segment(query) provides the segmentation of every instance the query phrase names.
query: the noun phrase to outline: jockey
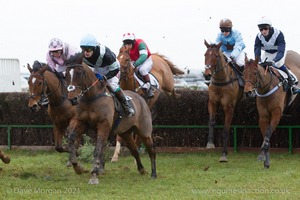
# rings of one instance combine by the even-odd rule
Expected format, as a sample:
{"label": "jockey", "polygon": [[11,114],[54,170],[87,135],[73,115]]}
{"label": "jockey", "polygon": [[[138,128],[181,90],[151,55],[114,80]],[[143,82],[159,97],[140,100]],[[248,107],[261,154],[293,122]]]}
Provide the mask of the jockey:
{"label": "jockey", "polygon": [[152,58],[151,57],[151,53],[148,47],[145,42],[141,39],[136,39],[134,33],[125,33],[122,40],[124,46],[130,49],[130,50],[129,54],[132,61],[133,66],[135,69],[135,71],[139,71],[139,72],[142,76],[147,88],[147,94],[148,98],[153,98],[154,96],[154,89],[150,82],[149,72],[151,71],[153,64]]}
{"label": "jockey", "polygon": [[238,30],[232,29],[232,23],[231,19],[223,18],[219,23],[220,32],[218,33],[216,41],[217,44],[221,42],[222,42],[221,50],[225,56],[226,56],[229,61],[234,60],[236,64],[240,67],[240,68],[242,72],[245,64],[245,54],[243,50],[244,50],[246,46],[244,42],[241,34]]}
{"label": "jockey", "polygon": [[51,38],[49,45],[48,52],[46,56],[46,60],[48,65],[53,71],[54,72],[58,72],[57,74],[61,73],[66,71],[66,66],[65,64],[67,59],[79,52],[81,51],[77,48],[73,46],[71,46],[67,43],[61,42],[63,41],[57,38],[53,38],[52,40]]}
{"label": "jockey", "polygon": [[[64,76],[63,72],[65,72],[66,68],[65,61],[75,54],[80,51],[79,49],[73,46],[71,46],[67,43],[61,42],[63,41],[57,38],[52,38],[49,43],[48,47],[48,51],[46,55],[46,60],[47,64],[58,77],[59,78],[64,78]],[[46,106],[49,102],[47,97],[46,96],[41,98],[40,104]]]}
{"label": "jockey", "polygon": [[119,83],[119,79],[116,75],[119,73],[120,65],[114,53],[107,47],[99,43],[93,35],[86,34],[88,35],[83,36],[80,42],[80,46],[84,55],[83,62],[89,66],[92,67],[96,77],[101,81],[106,81],[110,89],[115,95],[120,102],[121,102],[125,109],[126,115],[129,117],[133,115],[134,111],[129,102],[126,98],[124,93],[122,89],[120,88]]}
{"label": "jockey", "polygon": [[[255,40],[254,51],[255,57],[260,57],[262,61],[272,62],[272,65],[286,73],[288,77],[288,81],[292,89],[293,94],[298,93],[300,92],[300,88],[295,85],[296,83],[294,78],[292,77],[290,72],[284,63],[285,61],[285,54],[286,54],[285,50],[286,44],[285,40],[284,35],[281,31],[273,27],[272,26],[271,20],[266,17],[262,17],[258,22],[258,27],[260,32],[257,35]],[[265,54],[261,55],[261,54],[261,50],[263,50]]]}

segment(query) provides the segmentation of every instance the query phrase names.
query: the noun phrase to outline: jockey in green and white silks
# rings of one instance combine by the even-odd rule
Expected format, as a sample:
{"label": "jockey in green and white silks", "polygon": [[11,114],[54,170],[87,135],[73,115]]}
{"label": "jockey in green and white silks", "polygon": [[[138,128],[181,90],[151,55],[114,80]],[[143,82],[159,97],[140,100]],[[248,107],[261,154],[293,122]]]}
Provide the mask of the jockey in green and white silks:
{"label": "jockey in green and white silks", "polygon": [[118,99],[123,105],[126,111],[127,116],[131,116],[135,113],[133,109],[126,98],[123,91],[119,85],[119,79],[116,75],[118,74],[120,68],[120,64],[115,55],[109,48],[99,43],[93,35],[87,34],[81,39],[80,46],[83,52],[84,56],[83,62],[92,68],[95,75],[100,81],[106,81],[111,91],[115,94]]}
{"label": "jockey in green and white silks", "polygon": [[130,50],[129,52],[130,58],[135,69],[135,71],[139,71],[139,72],[142,76],[147,88],[147,94],[148,98],[150,98],[154,97],[154,90],[150,83],[149,71],[150,72],[151,71],[153,64],[151,53],[146,43],[141,39],[136,39],[134,34],[132,33],[126,33],[124,34],[123,35],[123,45],[129,48]]}

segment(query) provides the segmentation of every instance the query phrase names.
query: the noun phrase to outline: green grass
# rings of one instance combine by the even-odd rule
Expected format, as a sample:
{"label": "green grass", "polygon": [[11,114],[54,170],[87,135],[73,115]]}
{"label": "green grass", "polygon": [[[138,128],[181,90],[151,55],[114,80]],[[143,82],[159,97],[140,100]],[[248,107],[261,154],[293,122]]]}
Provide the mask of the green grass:
{"label": "green grass", "polygon": [[[50,151],[33,151],[15,150],[11,151],[5,150],[11,157],[11,163],[7,165],[0,162],[0,193],[1,199],[40,199],[44,200],[51,199],[153,199],[274,199],[298,199],[300,195],[300,159],[298,154],[278,153],[271,153],[271,167],[267,170],[263,170],[263,163],[257,161],[257,153],[230,153],[228,157],[229,163],[218,163],[220,153],[209,152],[197,153],[184,153],[180,154],[162,153],[157,154],[157,170],[158,178],[154,180],[150,178],[150,162],[147,154],[142,154],[142,161],[149,174],[145,175],[140,175],[136,168],[132,156],[121,156],[119,163],[111,163],[107,160],[105,174],[99,178],[99,185],[88,185],[89,174],[76,175],[73,169],[65,167],[69,155]],[[92,165],[84,162],[83,166],[90,170]]]}

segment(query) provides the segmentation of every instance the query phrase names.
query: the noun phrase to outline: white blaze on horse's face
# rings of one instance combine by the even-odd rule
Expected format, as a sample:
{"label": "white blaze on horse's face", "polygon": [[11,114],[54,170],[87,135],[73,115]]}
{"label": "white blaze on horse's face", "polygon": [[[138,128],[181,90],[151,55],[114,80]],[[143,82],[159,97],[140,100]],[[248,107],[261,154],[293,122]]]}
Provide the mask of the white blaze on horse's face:
{"label": "white blaze on horse's face", "polygon": [[36,79],[34,76],[31,81],[33,85],[35,83]]}
{"label": "white blaze on horse's face", "polygon": [[70,84],[67,88],[68,92],[76,91],[74,90],[77,88],[73,85],[72,84],[73,79],[74,75],[74,69],[72,69],[69,71],[70,77]]}

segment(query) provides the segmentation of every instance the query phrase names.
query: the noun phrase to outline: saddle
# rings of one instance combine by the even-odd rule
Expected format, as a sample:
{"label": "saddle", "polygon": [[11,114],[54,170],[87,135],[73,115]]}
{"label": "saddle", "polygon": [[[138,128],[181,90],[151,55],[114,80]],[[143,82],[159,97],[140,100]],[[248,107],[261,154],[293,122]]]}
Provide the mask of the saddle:
{"label": "saddle", "polygon": [[[147,87],[143,85],[146,83],[144,81],[141,74],[139,72],[135,72],[134,75],[135,79],[137,80],[140,85],[140,88],[142,88],[144,93],[146,93]],[[158,90],[159,88],[159,83],[157,79],[153,74],[149,72],[150,82],[151,86]]]}
{"label": "saddle", "polygon": [[224,54],[224,57],[226,61],[233,70],[235,73],[238,79],[238,82],[240,87],[244,87],[244,81],[243,72],[238,65],[234,60],[232,60],[229,62],[228,63],[228,59]]}

